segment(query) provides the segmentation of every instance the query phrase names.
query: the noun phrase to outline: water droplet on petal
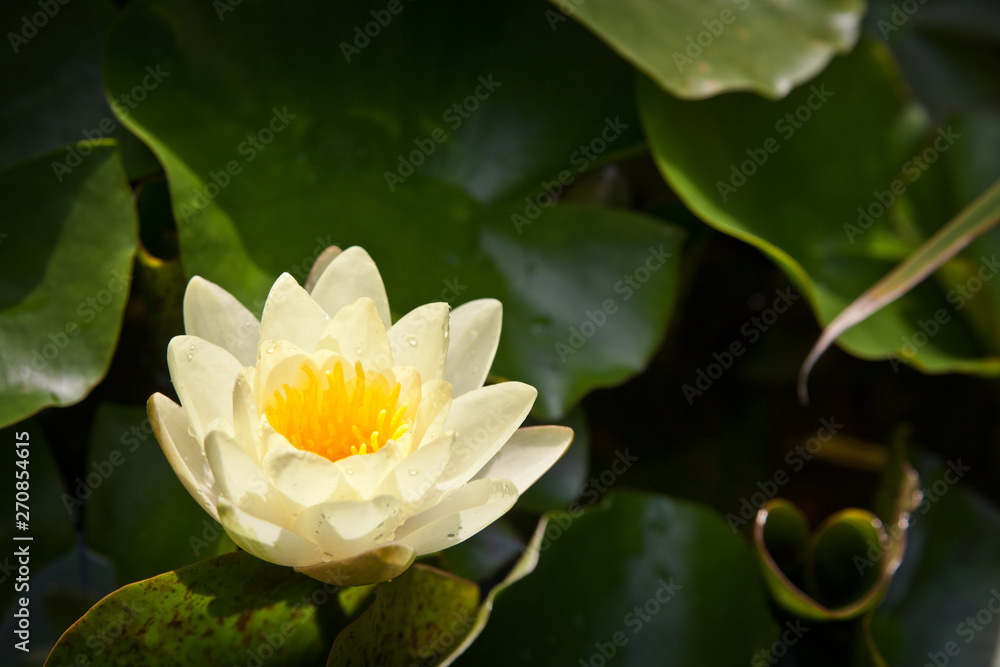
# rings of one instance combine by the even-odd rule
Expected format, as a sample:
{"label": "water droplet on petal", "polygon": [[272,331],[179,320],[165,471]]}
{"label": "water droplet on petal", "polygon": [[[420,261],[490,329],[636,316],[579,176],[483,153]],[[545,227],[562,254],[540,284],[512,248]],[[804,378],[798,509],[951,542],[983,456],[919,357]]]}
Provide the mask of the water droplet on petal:
{"label": "water droplet on petal", "polygon": [[410,336],[407,340],[408,344],[412,347],[416,347],[418,345],[418,341],[416,337],[414,336]]}
{"label": "water droplet on petal", "polygon": [[455,533],[450,533],[446,535],[449,539],[453,539],[456,537]]}
{"label": "water droplet on petal", "polygon": [[191,351],[194,351],[196,346],[193,344],[192,343],[189,347],[190,352]]}
{"label": "water droplet on petal", "polygon": [[195,433],[192,427],[189,426],[187,429],[188,436],[195,437]]}
{"label": "water droplet on petal", "polygon": [[419,472],[416,468],[412,468],[408,470],[408,474],[411,476],[416,476]]}
{"label": "water droplet on petal", "polygon": [[276,347],[273,343],[266,348],[266,353],[271,354],[275,353]]}
{"label": "water droplet on petal", "polygon": [[189,354],[188,353],[187,358],[189,361],[193,359],[193,354]]}
{"label": "water droplet on petal", "polygon": [[353,471],[354,472],[352,468],[347,468],[346,467],[345,472],[347,475],[353,475]]}
{"label": "water droplet on petal", "polygon": [[331,554],[327,552],[323,552],[321,556],[321,557],[325,562],[329,562],[333,561],[335,557]]}
{"label": "water droplet on petal", "polygon": [[362,355],[364,351],[364,347],[360,346],[356,348],[355,353],[358,355]]}

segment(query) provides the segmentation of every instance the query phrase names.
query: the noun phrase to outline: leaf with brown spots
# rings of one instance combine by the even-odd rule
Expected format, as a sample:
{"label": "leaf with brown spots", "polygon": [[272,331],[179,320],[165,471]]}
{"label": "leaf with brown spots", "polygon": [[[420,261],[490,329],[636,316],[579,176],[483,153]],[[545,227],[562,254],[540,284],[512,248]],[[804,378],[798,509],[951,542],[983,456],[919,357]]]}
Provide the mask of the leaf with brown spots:
{"label": "leaf with brown spots", "polygon": [[48,658],[46,665],[91,664],[110,666],[177,664],[242,664],[278,658],[275,664],[290,666],[322,664],[328,645],[349,620],[341,606],[337,587],[316,581],[287,568],[270,564],[242,552],[223,555],[129,585],[104,598],[64,633]]}
{"label": "leaf with brown spots", "polygon": [[435,664],[457,646],[475,622],[479,603],[479,589],[475,583],[418,563],[396,579],[378,586],[375,600],[365,613],[341,633],[334,644],[327,665],[331,667],[361,667],[375,665]]}

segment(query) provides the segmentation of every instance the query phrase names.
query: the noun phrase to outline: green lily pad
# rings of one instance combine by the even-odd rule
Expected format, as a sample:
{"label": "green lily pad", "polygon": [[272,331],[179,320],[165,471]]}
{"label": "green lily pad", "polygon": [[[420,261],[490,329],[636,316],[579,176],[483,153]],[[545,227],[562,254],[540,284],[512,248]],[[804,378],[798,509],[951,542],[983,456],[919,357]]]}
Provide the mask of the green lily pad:
{"label": "green lily pad", "polygon": [[[101,68],[105,39],[117,12],[112,1],[40,3],[36,0],[10,0],[0,5],[0,25],[5,26],[5,41],[9,45],[0,51],[0,68],[5,74],[0,83],[0,98],[6,101],[0,111],[0,169],[60,148],[52,161],[72,169],[78,161],[89,159],[77,143],[85,140],[114,139],[119,142],[126,171],[134,179],[161,169],[152,153],[123,127],[112,111],[104,92]],[[140,95],[155,94],[155,81],[147,78],[144,86],[141,76],[128,87],[142,89],[128,100],[116,100],[128,112]]]}
{"label": "green lily pad", "polygon": [[479,604],[479,588],[475,583],[418,563],[393,581],[378,585],[374,602],[360,617],[340,634],[333,646],[328,663],[330,667],[356,665],[403,665],[424,663],[447,653],[460,642],[471,626]]}
{"label": "green lily pad", "polygon": [[768,97],[783,97],[795,86],[811,78],[821,71],[833,56],[850,50],[856,42],[865,5],[864,0],[817,0],[796,3],[756,2],[737,0],[647,2],[642,0],[551,0],[560,10],[547,10],[546,17],[553,30],[557,30],[569,15],[593,31],[664,89],[680,98],[702,98],[732,90],[752,90]]}
{"label": "green lily pad", "polygon": [[[926,134],[924,119],[905,92],[885,48],[863,39],[851,55],[835,60],[821,76],[779,102],[768,102],[739,92],[695,103],[676,100],[646,81],[640,83],[640,104],[655,157],[666,178],[694,212],[715,228],[758,247],[776,262],[808,299],[823,326],[918,246],[922,236],[914,230],[912,214],[891,188],[902,193],[934,165],[922,161],[923,151],[939,157],[959,141],[947,126]],[[868,359],[895,357],[928,372],[1000,372],[1000,360],[987,356],[963,316],[954,311],[940,288],[928,281],[844,335],[837,341],[850,353]]]}
{"label": "green lily pad", "polygon": [[104,403],[97,411],[91,433],[85,475],[75,481],[66,502],[84,511],[87,542],[114,562],[120,585],[148,578],[236,548],[219,524],[194,501],[177,478],[153,435],[145,408]]}
{"label": "green lily pad", "polygon": [[[460,303],[479,296],[499,297],[505,304],[504,334],[493,372],[531,383],[541,390],[535,412],[545,418],[559,417],[591,388],[618,384],[643,368],[661,340],[672,303],[680,232],[646,216],[618,210],[552,204],[553,198],[587,171],[637,149],[642,136],[635,114],[630,68],[583,29],[572,25],[552,35],[529,0],[479,7],[474,17],[459,2],[402,4],[399,12],[376,20],[368,8],[320,2],[289,16],[283,3],[260,1],[219,17],[210,3],[148,1],[131,3],[109,39],[106,79],[112,96],[125,91],[142,71],[137,63],[160,62],[170,81],[122,121],[156,152],[167,171],[185,271],[216,281],[258,313],[275,276],[286,270],[302,282],[316,256],[328,245],[364,245],[378,264],[397,314],[429,301]],[[608,298],[621,308],[572,358],[560,358],[558,343],[570,347],[571,328],[590,330]],[[216,47],[208,52],[197,45],[209,34]],[[644,263],[667,268],[649,273]]]}
{"label": "green lily pad", "polygon": [[[93,664],[113,665],[158,664],[245,664],[255,661],[266,662],[274,658],[282,665],[315,665],[325,654],[334,634],[346,625],[348,619],[339,604],[337,588],[240,552],[220,556],[127,586],[107,596],[67,630],[49,656],[47,666],[70,665],[81,655]],[[92,641],[100,632],[115,639],[106,643]]]}
{"label": "green lily pad", "polygon": [[991,664],[1000,650],[996,624],[1000,607],[1000,512],[991,502],[964,486],[962,478],[972,469],[959,458],[943,462],[925,458],[915,460],[923,481],[923,500],[910,519],[908,554],[895,577],[884,602],[877,610],[871,622],[872,642],[890,667],[901,667],[905,665],[946,664],[950,667],[969,667]]}
{"label": "green lily pad", "polygon": [[117,342],[130,283],[130,269],[138,235],[135,212],[118,153],[109,141],[81,144],[79,150],[87,153],[78,167],[57,177],[51,166],[56,154],[44,155],[0,172],[0,190],[5,196],[7,232],[0,236],[0,262],[5,268],[5,278],[0,284],[0,367],[0,425],[12,424],[48,406],[73,404],[83,399],[105,375]]}
{"label": "green lily pad", "polygon": [[[538,564],[530,575],[496,595],[490,620],[482,634],[456,663],[462,665],[508,665],[512,659],[524,664],[595,664],[644,665],[661,664],[697,666],[747,663],[762,648],[770,646],[777,628],[771,616],[763,584],[753,562],[752,552],[719,515],[701,506],[656,495],[625,491],[612,493],[602,504],[578,514],[551,513],[529,552],[537,554]],[[719,641],[720,628],[725,628],[725,641]]]}

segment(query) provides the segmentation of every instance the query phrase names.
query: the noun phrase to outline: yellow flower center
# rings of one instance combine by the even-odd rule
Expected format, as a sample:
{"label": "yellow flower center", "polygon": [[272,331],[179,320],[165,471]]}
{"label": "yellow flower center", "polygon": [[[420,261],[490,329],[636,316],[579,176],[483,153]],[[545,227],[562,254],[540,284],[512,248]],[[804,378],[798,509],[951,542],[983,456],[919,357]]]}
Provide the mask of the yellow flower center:
{"label": "yellow flower center", "polygon": [[313,452],[334,461],[356,454],[375,453],[389,441],[399,439],[412,424],[404,416],[408,404],[397,405],[401,388],[399,383],[392,384],[380,373],[369,371],[367,377],[360,361],[355,364],[356,376],[345,382],[342,362],[337,361],[332,369],[323,374],[325,382],[304,362],[300,367],[307,379],[296,388],[284,383],[268,400],[265,411],[269,424],[297,448]]}

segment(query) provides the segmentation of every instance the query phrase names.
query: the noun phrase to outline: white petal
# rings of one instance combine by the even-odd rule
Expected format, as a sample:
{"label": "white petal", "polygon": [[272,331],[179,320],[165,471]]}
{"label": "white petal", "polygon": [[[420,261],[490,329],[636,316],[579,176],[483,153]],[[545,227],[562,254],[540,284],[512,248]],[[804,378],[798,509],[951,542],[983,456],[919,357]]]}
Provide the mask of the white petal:
{"label": "white petal", "polygon": [[502,304],[494,299],[480,299],[461,305],[452,311],[450,317],[450,337],[444,379],[453,385],[454,396],[459,396],[482,386],[488,374],[498,347],[502,322]]}
{"label": "white petal", "polygon": [[354,246],[345,250],[328,265],[319,278],[310,296],[332,317],[341,309],[362,296],[372,299],[385,328],[391,326],[391,320],[388,301],[382,279],[374,262],[364,249]]}
{"label": "white petal", "polygon": [[195,276],[189,282],[185,292],[183,303],[183,320],[186,334],[200,337],[229,351],[245,366],[252,366],[255,362],[260,325],[256,317],[232,295],[221,287],[199,276]]}
{"label": "white petal", "polygon": [[232,423],[233,393],[236,379],[243,366],[231,353],[216,345],[195,336],[176,336],[169,342],[167,360],[172,382],[197,439],[203,442],[209,424],[217,418]]}
{"label": "white petal", "polygon": [[258,428],[260,420],[256,407],[253,390],[254,369],[246,366],[237,377],[234,388],[233,397],[233,424],[236,441],[240,443],[258,465],[263,457],[263,444],[258,433]]}
{"label": "white petal", "polygon": [[320,581],[340,586],[358,586],[374,584],[390,580],[402,574],[414,561],[415,555],[411,547],[397,543],[389,543],[350,559],[295,568],[295,570]]}
{"label": "white petal", "polygon": [[254,516],[282,526],[291,525],[291,519],[282,502],[281,498],[257,465],[240,444],[233,440],[232,436],[223,430],[213,430],[208,434],[205,444],[206,456],[222,495],[237,507]]}
{"label": "white petal", "polygon": [[393,361],[390,347],[385,328],[374,304],[370,298],[363,297],[339,310],[328,325],[321,339],[317,344],[317,349],[328,349],[342,355],[352,367],[355,361],[360,361],[366,369],[386,369],[392,367]]}
{"label": "white petal", "polygon": [[397,442],[391,440],[375,453],[352,455],[334,462],[344,475],[348,482],[354,488],[359,498],[370,499],[379,485],[403,457]]}
{"label": "white petal", "polygon": [[304,567],[322,562],[321,551],[317,545],[290,530],[254,516],[240,509],[224,498],[219,499],[219,520],[234,542],[246,551],[262,559],[279,565],[288,566]]}
{"label": "white petal", "polygon": [[452,399],[452,386],[444,380],[432,380],[422,385],[421,390],[420,404],[415,417],[412,433],[413,442],[418,446],[427,437],[436,437],[444,428],[449,412]]}
{"label": "white petal", "polygon": [[344,560],[373,549],[386,541],[399,523],[400,500],[390,496],[379,496],[366,501],[350,501],[328,502],[305,508],[297,519],[294,528],[297,533],[317,542],[326,560]]}
{"label": "white petal", "polygon": [[422,401],[422,390],[423,386],[420,375],[415,368],[408,366],[395,366],[389,371],[383,373],[390,384],[397,383],[401,386],[397,406],[406,405],[405,417],[412,420],[416,420]]}
{"label": "white petal", "polygon": [[394,363],[398,365],[415,367],[425,381],[443,377],[448,345],[448,317],[449,307],[447,303],[432,303],[419,307],[408,313],[389,329],[388,336],[392,351]]}
{"label": "white petal", "polygon": [[301,507],[319,504],[328,501],[356,499],[356,494],[339,468],[326,458],[305,450],[300,450],[290,446],[272,448],[264,458],[262,467],[265,475],[276,488]]}
{"label": "white petal", "polygon": [[465,394],[452,401],[450,414],[446,423],[446,429],[455,431],[456,441],[451,459],[439,482],[440,488],[455,488],[469,480],[494,456],[513,434],[526,417],[537,395],[537,391],[529,385],[517,382],[506,382],[484,387]]}
{"label": "white petal", "polygon": [[446,435],[429,442],[397,463],[395,468],[389,473],[376,490],[375,494],[388,494],[399,498],[405,503],[404,516],[414,513],[422,508],[421,502],[428,494],[436,489],[436,483],[443,471],[450,457],[454,443],[454,435]]}
{"label": "white petal", "polygon": [[411,546],[418,556],[441,550],[459,543],[475,534],[507,512],[518,499],[517,489],[511,481],[504,479],[484,479],[474,481],[455,490],[434,506],[421,514],[406,521],[397,531],[394,540]]}
{"label": "white petal", "polygon": [[[262,341],[257,356],[257,365],[254,369],[254,396],[258,414],[263,414],[269,398],[285,384],[294,387],[305,381],[306,377],[301,367],[304,362],[318,375],[322,374],[322,368],[333,368],[333,360],[341,358],[328,350],[323,350],[310,354],[293,343],[283,340],[277,341]],[[349,368],[344,368],[347,376]]]}
{"label": "white petal", "polygon": [[260,342],[287,340],[308,352],[312,352],[330,320],[325,312],[295,280],[290,274],[284,273],[277,280],[272,287],[265,303],[261,319]]}
{"label": "white petal", "polygon": [[211,472],[201,444],[188,432],[189,422],[182,408],[164,395],[155,392],[150,398],[147,404],[148,413],[155,436],[171,466],[183,485],[197,502],[218,521],[217,506],[219,491]]}
{"label": "white petal", "polygon": [[533,426],[519,429],[490,461],[472,479],[502,478],[511,480],[517,488],[519,495],[523,493],[562,456],[572,441],[574,434],[571,428],[560,426]]}

